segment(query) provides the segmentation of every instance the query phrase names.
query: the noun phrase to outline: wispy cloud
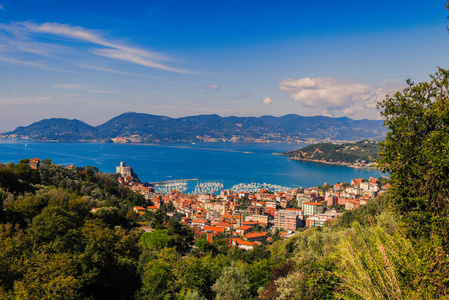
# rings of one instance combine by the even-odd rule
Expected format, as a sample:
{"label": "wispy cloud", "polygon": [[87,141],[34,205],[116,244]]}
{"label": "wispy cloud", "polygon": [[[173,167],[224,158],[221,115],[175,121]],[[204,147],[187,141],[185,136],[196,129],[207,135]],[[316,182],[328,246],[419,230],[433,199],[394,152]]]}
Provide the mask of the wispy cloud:
{"label": "wispy cloud", "polygon": [[160,62],[172,61],[169,57],[160,53],[136,47],[133,47],[107,40],[101,31],[86,29],[82,27],[56,23],[50,23],[38,24],[27,21],[29,22],[18,23],[31,33],[52,35],[71,39],[78,40],[105,47],[104,48],[93,49],[89,51],[94,54],[112,59],[126,61],[150,68],[151,68],[180,73],[193,73],[189,71],[172,67]]}
{"label": "wispy cloud", "polygon": [[203,87],[207,89],[219,90],[219,86],[215,84],[201,84],[191,83],[173,82],[162,82],[166,84],[180,85],[197,86]]}
{"label": "wispy cloud", "polygon": [[[148,68],[161,70],[178,73],[195,74],[190,71],[168,65],[174,62],[172,58],[165,54],[145,49],[140,47],[130,46],[121,42],[117,42],[112,39],[103,31],[87,29],[79,26],[72,26],[67,24],[53,23],[38,23],[27,21],[7,24],[0,24],[0,52],[9,54],[9,57],[16,58],[21,54],[32,54],[47,57],[51,59],[63,60],[76,65],[80,65],[72,59],[74,53],[82,54],[93,57],[102,57],[108,60],[122,61],[142,66]],[[97,67],[96,69],[108,72],[126,75],[148,77],[146,76],[107,68]],[[81,41],[93,47],[86,50],[86,48],[67,43],[64,41]],[[49,37],[56,37],[52,42],[48,42]],[[47,38],[45,43],[42,42],[42,38]]]}
{"label": "wispy cloud", "polygon": [[106,90],[92,90],[88,92],[91,93],[103,93],[107,94],[110,93],[114,93],[114,91]]}
{"label": "wispy cloud", "polygon": [[101,56],[113,59],[125,61],[134,63],[143,66],[150,68],[160,69],[162,70],[180,73],[193,74],[186,70],[179,69],[170,67],[142,55],[137,54],[136,51],[128,51],[120,49],[95,49],[90,51],[92,53]]}
{"label": "wispy cloud", "polygon": [[86,86],[84,85],[86,84],[74,84],[62,83],[60,84],[54,84],[53,87],[67,89],[78,89]]}
{"label": "wispy cloud", "polygon": [[85,64],[78,64],[79,66],[90,69],[107,72],[112,73],[120,74],[125,75],[140,77],[153,78],[157,78],[159,77],[141,74],[138,74],[130,72],[122,71],[104,67]]}
{"label": "wispy cloud", "polygon": [[40,96],[20,97],[11,97],[0,95],[0,105],[10,105],[19,106],[24,105],[39,104],[43,104],[48,103],[52,101],[52,98],[48,96]]}
{"label": "wispy cloud", "polygon": [[83,94],[69,93],[65,93],[61,94],[61,96],[66,97],[73,97],[84,96]]}
{"label": "wispy cloud", "polygon": [[5,10],[2,4],[0,4],[0,10],[5,11]]}
{"label": "wispy cloud", "polygon": [[39,62],[27,61],[14,59],[12,58],[4,57],[0,56],[0,62],[6,63],[10,65],[18,65],[31,67],[42,68],[48,68],[47,66]]}

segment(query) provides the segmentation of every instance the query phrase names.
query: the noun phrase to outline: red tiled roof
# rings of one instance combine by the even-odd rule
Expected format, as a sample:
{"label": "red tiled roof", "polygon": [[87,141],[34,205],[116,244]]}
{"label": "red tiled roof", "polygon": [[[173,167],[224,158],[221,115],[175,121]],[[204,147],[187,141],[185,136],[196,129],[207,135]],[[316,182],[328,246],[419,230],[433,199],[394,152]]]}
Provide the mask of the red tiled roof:
{"label": "red tiled roof", "polygon": [[258,222],[250,221],[244,221],[240,223],[243,225],[255,225],[260,224]]}
{"label": "red tiled roof", "polygon": [[224,222],[220,222],[220,223],[215,224],[216,226],[229,227],[232,225],[229,223]]}
{"label": "red tiled roof", "polygon": [[245,230],[253,228],[250,226],[239,226],[241,227],[237,228],[237,230]]}
{"label": "red tiled roof", "polygon": [[247,234],[243,237],[248,238],[255,238],[265,236],[267,235],[267,232],[252,232]]}
{"label": "red tiled roof", "polygon": [[225,232],[226,228],[225,227],[211,226],[204,226],[203,230],[209,230],[217,232]]}
{"label": "red tiled roof", "polygon": [[199,223],[204,224],[208,222],[207,220],[203,219],[196,219],[191,222],[193,223]]}

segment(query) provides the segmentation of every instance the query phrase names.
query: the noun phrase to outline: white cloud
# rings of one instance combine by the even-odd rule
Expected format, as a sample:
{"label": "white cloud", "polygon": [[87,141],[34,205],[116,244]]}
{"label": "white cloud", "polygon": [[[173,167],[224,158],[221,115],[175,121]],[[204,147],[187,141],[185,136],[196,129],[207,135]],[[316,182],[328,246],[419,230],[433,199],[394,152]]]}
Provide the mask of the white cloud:
{"label": "white cloud", "polygon": [[55,84],[52,86],[58,88],[71,89],[77,89],[81,88],[85,86],[84,84],[68,84],[62,83],[64,84]]}
{"label": "white cloud", "polygon": [[366,101],[371,95],[373,91],[371,87],[362,83],[352,82],[340,82],[332,78],[326,77],[319,77],[315,79],[307,78],[297,80],[289,79],[282,80],[280,83],[280,90],[290,95],[291,98],[307,107],[319,107],[324,106],[329,109],[334,108],[341,108],[353,104],[358,101]]}
{"label": "white cloud", "polygon": [[269,97],[265,97],[262,101],[263,104],[271,104],[272,103],[272,99]]}
{"label": "white cloud", "polygon": [[387,93],[393,93],[404,88],[405,84],[395,80],[389,80],[381,82],[378,86],[371,86],[353,80],[347,81],[339,81],[333,78],[327,77],[319,77],[315,78],[305,78],[296,80],[292,79],[285,79],[280,82],[279,86],[280,90],[288,94],[295,101],[302,104],[303,107],[308,108],[315,109],[323,115],[334,116],[353,116],[357,115],[365,117],[375,117],[379,114],[376,109],[376,104],[384,98]]}

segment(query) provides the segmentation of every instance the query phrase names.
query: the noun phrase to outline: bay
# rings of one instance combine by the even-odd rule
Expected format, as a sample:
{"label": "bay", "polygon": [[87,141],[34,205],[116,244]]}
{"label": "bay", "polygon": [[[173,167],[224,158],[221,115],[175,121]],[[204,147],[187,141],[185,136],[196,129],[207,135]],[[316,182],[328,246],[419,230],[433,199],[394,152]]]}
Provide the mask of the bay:
{"label": "bay", "polygon": [[289,187],[309,187],[328,183],[347,182],[354,178],[380,177],[382,173],[376,170],[366,170],[335,165],[301,161],[294,161],[283,156],[272,154],[301,148],[306,145],[272,143],[268,144],[248,143],[206,143],[184,144],[116,144],[94,143],[55,143],[28,141],[20,141],[2,140],[0,144],[0,162],[5,163],[12,162],[17,163],[20,159],[37,157],[41,159],[49,158],[54,163],[67,166],[73,164],[77,166],[84,166],[89,165],[98,167],[100,171],[113,174],[120,161],[125,161],[127,166],[132,166],[135,172],[143,182],[153,182],[180,179],[198,179],[204,181],[221,181],[226,189],[238,183],[263,183],[276,184]]}

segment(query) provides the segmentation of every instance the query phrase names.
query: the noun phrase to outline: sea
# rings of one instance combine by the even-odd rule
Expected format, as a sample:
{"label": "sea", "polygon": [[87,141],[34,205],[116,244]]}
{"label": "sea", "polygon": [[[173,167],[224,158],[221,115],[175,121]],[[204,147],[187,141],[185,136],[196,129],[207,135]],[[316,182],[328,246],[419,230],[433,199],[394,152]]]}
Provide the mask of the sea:
{"label": "sea", "polygon": [[0,163],[7,163],[12,162],[17,163],[22,159],[28,158],[51,159],[53,163],[66,166],[72,165],[79,166],[95,166],[103,173],[114,173],[121,161],[125,161],[127,166],[131,166],[142,182],[157,182],[175,180],[196,179],[188,182],[190,191],[197,182],[218,182],[222,184],[222,188],[226,189],[242,183],[249,184],[253,183],[282,186],[288,188],[320,186],[325,183],[332,184],[339,182],[348,182],[354,178],[368,178],[372,176],[377,178],[384,174],[377,170],[368,170],[343,166],[303,161],[295,161],[279,154],[283,152],[302,148],[307,145],[280,143],[191,143],[167,144],[128,144],[94,143],[42,142],[23,140],[1,140],[0,145]]}

